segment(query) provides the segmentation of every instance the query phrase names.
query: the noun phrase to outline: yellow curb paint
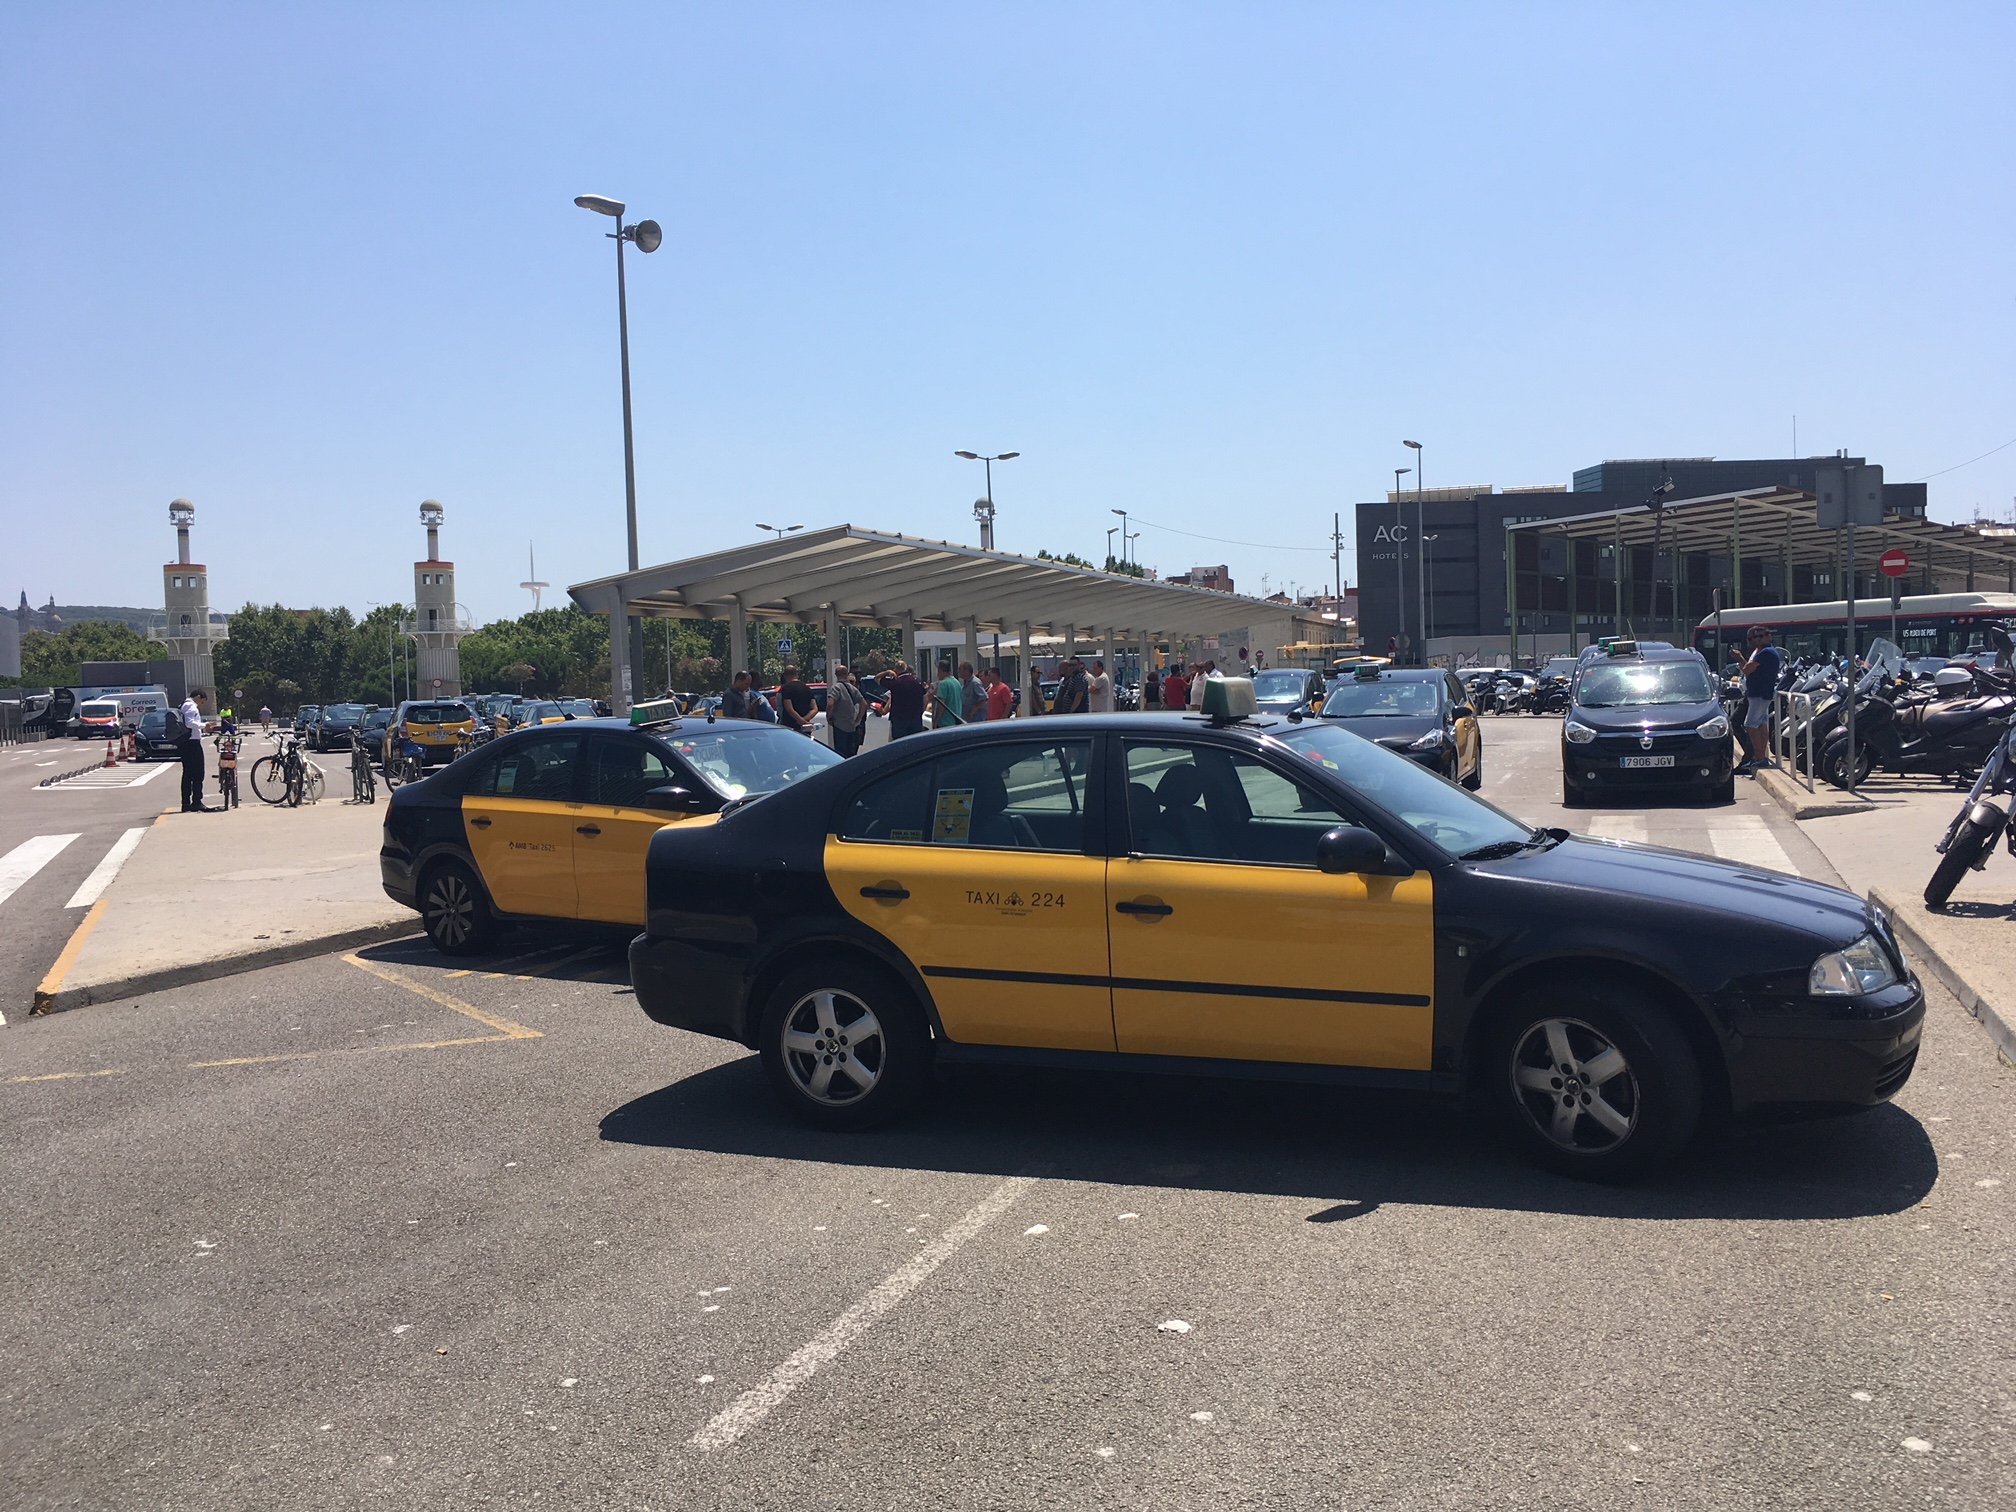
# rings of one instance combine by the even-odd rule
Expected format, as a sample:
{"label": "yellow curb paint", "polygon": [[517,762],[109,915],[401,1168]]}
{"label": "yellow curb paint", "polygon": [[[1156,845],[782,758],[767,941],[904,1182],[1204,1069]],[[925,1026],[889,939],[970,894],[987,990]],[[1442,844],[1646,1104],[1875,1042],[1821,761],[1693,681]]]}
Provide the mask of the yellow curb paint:
{"label": "yellow curb paint", "polygon": [[347,963],[494,1030],[506,1038],[519,1039],[543,1037],[541,1032],[500,1017],[491,1015],[453,996],[416,982],[376,963],[366,961],[352,953],[341,957]]}
{"label": "yellow curb paint", "polygon": [[304,1061],[328,1057],[439,1049],[484,1044],[498,1044],[529,1037],[544,1037],[535,1033],[528,1035],[503,1034],[425,1042],[412,1042],[375,1046],[336,1048],[317,1051],[234,1058],[212,1061],[188,1063],[188,1069],[211,1069]]}
{"label": "yellow curb paint", "polygon": [[75,1071],[15,1076],[7,1079],[9,1084],[48,1082],[107,1077],[126,1074],[123,1069],[105,1069],[90,1071]]}
{"label": "yellow curb paint", "polygon": [[35,991],[31,1008],[31,1015],[47,1014],[52,1010],[55,998],[85,943],[107,908],[109,900],[102,898],[92,905]]}

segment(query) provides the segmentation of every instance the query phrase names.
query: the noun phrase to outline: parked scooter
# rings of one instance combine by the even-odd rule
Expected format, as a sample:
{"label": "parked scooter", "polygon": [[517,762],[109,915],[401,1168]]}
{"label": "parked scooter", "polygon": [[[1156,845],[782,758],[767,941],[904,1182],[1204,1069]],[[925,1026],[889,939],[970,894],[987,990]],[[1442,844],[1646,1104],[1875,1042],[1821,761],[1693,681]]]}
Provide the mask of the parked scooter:
{"label": "parked scooter", "polygon": [[1528,712],[1535,714],[1565,714],[1569,706],[1569,678],[1563,673],[1548,673],[1540,676],[1528,700]]}
{"label": "parked scooter", "polygon": [[[1864,688],[1857,701],[1853,782],[1858,784],[1877,768],[1893,773],[1961,777],[1977,772],[2005,735],[2016,708],[2016,691],[2000,686],[1990,673],[1967,673],[1965,679],[1975,696],[1936,698],[1917,693],[1891,677]],[[1825,740],[1819,762],[1820,776],[1837,787],[1849,786],[1849,747],[1846,727],[1836,727]]]}
{"label": "parked scooter", "polygon": [[[2012,721],[1986,760],[1964,804],[1935,848],[1942,856],[1923,894],[1928,905],[1943,905],[1968,869],[1983,869],[1998,839],[2007,838],[2016,855],[2016,834],[2011,833],[2006,809],[1989,800],[2016,791],[2016,721]],[[1998,662],[2007,660],[2012,652],[2007,632],[2000,632]]]}

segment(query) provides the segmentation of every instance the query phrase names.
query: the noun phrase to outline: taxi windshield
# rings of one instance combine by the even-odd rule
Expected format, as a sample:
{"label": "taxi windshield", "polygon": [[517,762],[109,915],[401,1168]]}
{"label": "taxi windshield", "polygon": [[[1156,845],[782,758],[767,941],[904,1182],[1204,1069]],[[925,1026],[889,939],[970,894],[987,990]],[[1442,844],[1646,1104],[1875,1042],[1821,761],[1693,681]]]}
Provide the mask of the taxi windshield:
{"label": "taxi windshield", "polygon": [[1325,718],[1358,718],[1381,717],[1432,718],[1440,712],[1440,684],[1428,681],[1370,680],[1342,682],[1329,694],[1320,711]]}
{"label": "taxi windshield", "polygon": [[1254,674],[1252,679],[1256,696],[1260,698],[1273,698],[1302,695],[1307,685],[1307,673],[1290,670],[1269,670]]}
{"label": "taxi windshield", "polygon": [[738,726],[732,734],[701,727],[671,731],[662,738],[712,787],[724,797],[732,799],[773,792],[844,759],[828,747],[784,727]]}
{"label": "taxi windshield", "polygon": [[410,706],[405,715],[405,722],[410,725],[435,725],[466,722],[470,719],[469,711],[461,704],[426,704]]}
{"label": "taxi windshield", "polygon": [[1269,734],[1273,740],[1335,776],[1438,847],[1457,856],[1501,846],[1522,846],[1533,839],[1536,831],[1407,758],[1339,727],[1308,723]]}
{"label": "taxi windshield", "polygon": [[1575,701],[1583,707],[1598,708],[1707,703],[1716,698],[1705,665],[1696,659],[1670,661],[1593,663],[1584,673]]}

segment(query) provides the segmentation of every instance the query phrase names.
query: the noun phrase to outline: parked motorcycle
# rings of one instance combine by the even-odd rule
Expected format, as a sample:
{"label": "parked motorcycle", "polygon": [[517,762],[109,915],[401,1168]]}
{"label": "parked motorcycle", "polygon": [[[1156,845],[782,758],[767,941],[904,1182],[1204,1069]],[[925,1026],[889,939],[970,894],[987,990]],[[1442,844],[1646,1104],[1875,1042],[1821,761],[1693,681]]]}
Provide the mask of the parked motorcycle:
{"label": "parked motorcycle", "polygon": [[1535,714],[1565,714],[1569,706],[1569,678],[1560,672],[1540,676],[1528,700],[1528,712]]}
{"label": "parked motorcycle", "polygon": [[2016,834],[2009,830],[2007,810],[1989,800],[2016,791],[2016,723],[2008,725],[2001,740],[1989,754],[1967,798],[1935,849],[1942,856],[1924,892],[1926,904],[1937,907],[1947,902],[1961,878],[1969,869],[1983,869],[1998,839],[2009,839],[2012,854],[2016,854]]}
{"label": "parked motorcycle", "polygon": [[[1879,681],[1857,698],[1853,781],[1858,784],[1877,768],[1893,773],[1961,777],[1977,772],[2005,735],[2016,710],[2016,693],[1989,685],[1972,697],[1933,698],[1892,681]],[[1837,787],[1848,787],[1850,762],[1847,728],[1838,725],[1826,738],[1819,761],[1820,776]]]}

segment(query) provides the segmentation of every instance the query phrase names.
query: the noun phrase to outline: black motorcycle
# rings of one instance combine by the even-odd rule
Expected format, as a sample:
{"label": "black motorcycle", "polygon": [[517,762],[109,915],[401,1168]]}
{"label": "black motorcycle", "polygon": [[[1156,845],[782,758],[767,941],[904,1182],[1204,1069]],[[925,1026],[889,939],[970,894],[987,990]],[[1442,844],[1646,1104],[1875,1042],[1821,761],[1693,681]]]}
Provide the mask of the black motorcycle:
{"label": "black motorcycle", "polygon": [[[1965,668],[1973,697],[1938,697],[1911,689],[1891,666],[1889,642],[1879,640],[1872,649],[1872,663],[1882,654],[1881,668],[1889,674],[1873,680],[1866,675],[1858,689],[1853,781],[1858,784],[1877,768],[1893,773],[1963,777],[1978,771],[2002,740],[2016,711],[2016,683],[2005,673]],[[1838,726],[1824,738],[1819,765],[1821,776],[1836,787],[1850,786],[1848,731]]]}
{"label": "black motorcycle", "polygon": [[1989,799],[2016,791],[2016,723],[2012,723],[1988,756],[1962,807],[1935,848],[1942,856],[1923,894],[1927,904],[1935,907],[1946,903],[1963,875],[1970,869],[1983,869],[1999,838],[2008,838],[2012,854],[2016,854],[2016,833],[2009,830],[2007,810]]}
{"label": "black motorcycle", "polygon": [[1528,712],[1534,714],[1566,714],[1569,707],[1569,679],[1564,673],[1543,674],[1529,697]]}

